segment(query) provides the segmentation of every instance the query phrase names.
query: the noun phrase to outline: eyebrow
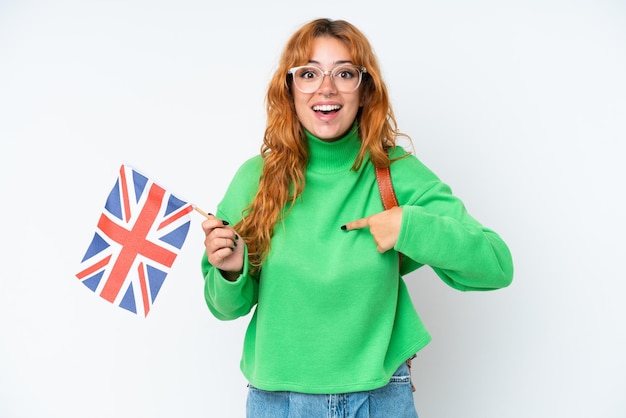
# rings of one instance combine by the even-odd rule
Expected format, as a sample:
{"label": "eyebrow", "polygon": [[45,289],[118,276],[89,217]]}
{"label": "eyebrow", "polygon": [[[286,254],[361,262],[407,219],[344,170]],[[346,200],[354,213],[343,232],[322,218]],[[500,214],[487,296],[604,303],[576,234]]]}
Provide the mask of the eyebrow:
{"label": "eyebrow", "polygon": [[[333,62],[333,65],[350,64],[352,64],[352,61],[350,60],[341,60]],[[309,60],[309,64],[314,64],[321,65],[321,63],[315,60]]]}

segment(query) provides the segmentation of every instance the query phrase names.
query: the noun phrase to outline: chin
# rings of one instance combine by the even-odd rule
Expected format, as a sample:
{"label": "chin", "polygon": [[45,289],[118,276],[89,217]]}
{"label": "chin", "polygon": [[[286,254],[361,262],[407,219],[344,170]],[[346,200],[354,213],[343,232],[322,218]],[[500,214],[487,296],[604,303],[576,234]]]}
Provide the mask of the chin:
{"label": "chin", "polygon": [[324,141],[328,141],[328,142],[340,139],[344,137],[349,131],[350,127],[346,128],[348,129],[343,130],[339,130],[333,129],[334,130],[324,129],[319,129],[312,132],[316,137]]}

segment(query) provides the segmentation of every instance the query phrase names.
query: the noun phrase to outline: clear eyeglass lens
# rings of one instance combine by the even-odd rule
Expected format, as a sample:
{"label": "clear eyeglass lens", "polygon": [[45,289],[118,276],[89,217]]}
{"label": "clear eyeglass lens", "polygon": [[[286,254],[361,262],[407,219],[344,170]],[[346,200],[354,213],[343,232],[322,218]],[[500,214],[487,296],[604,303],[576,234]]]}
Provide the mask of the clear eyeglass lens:
{"label": "clear eyeglass lens", "polygon": [[[320,68],[313,66],[297,67],[292,73],[294,82],[299,90],[306,93],[312,93],[319,89],[323,82],[325,74]],[[361,81],[361,72],[359,68],[353,65],[342,65],[333,69],[330,74],[330,78],[340,92],[351,92],[357,89]]]}

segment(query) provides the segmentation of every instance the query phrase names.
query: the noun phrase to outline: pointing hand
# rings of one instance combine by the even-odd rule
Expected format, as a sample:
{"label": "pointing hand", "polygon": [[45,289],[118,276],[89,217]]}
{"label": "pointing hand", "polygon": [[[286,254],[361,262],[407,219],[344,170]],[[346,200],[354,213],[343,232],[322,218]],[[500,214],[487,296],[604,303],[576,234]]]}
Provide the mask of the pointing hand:
{"label": "pointing hand", "polygon": [[368,228],[377,246],[377,252],[383,253],[393,248],[395,245],[399,236],[402,220],[402,208],[397,206],[388,210],[363,218],[350,222],[342,226],[341,229],[348,231],[359,229]]}

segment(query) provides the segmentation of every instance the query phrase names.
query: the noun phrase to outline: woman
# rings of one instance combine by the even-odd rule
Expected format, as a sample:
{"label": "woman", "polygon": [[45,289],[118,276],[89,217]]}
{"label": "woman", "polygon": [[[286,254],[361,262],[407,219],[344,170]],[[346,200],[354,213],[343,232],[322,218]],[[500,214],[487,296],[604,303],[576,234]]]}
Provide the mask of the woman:
{"label": "woman", "polygon": [[[206,253],[202,261],[206,302],[211,312],[221,320],[236,319],[254,310],[245,336],[241,370],[250,383],[247,406],[249,417],[321,417],[329,416],[416,417],[407,361],[431,340],[417,314],[401,276],[427,264],[449,285],[459,290],[490,290],[510,285],[513,268],[509,249],[499,236],[470,217],[463,205],[439,179],[414,156],[396,145],[396,123],[377,60],[366,37],[349,22],[318,19],[304,25],[288,41],[266,94],[267,124],[261,153],[244,163],[235,175],[215,215],[204,221]],[[375,176],[375,167],[390,167],[399,206],[384,211]]]}

